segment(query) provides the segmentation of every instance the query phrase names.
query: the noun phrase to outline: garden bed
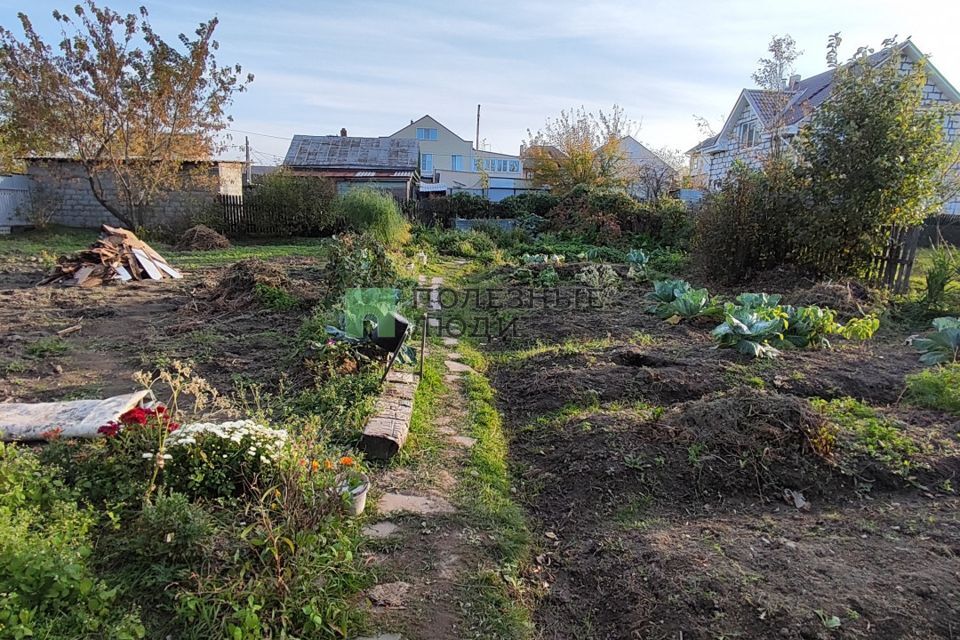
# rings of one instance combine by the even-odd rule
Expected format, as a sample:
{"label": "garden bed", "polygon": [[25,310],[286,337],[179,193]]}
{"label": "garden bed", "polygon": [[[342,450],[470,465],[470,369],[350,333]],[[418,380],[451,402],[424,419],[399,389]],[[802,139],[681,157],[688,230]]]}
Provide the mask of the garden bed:
{"label": "garden bed", "polygon": [[[955,479],[960,472],[960,417],[943,411],[916,408],[901,401],[907,375],[923,370],[916,350],[904,344],[909,330],[887,325],[868,342],[835,341],[834,349],[786,350],[775,360],[755,360],[731,350],[717,350],[709,332],[716,322],[670,324],[645,311],[643,295],[651,287],[624,280],[620,294],[609,308],[558,313],[519,311],[519,338],[487,340],[493,364],[490,374],[509,431],[519,494],[540,534],[541,548],[529,574],[545,584],[535,609],[535,622],[543,638],[592,637],[601,638],[754,637],[815,638],[948,638],[957,632],[960,531]],[[828,297],[849,317],[856,315],[855,302],[873,303],[856,285],[802,283],[786,291],[792,304],[824,304]]]}

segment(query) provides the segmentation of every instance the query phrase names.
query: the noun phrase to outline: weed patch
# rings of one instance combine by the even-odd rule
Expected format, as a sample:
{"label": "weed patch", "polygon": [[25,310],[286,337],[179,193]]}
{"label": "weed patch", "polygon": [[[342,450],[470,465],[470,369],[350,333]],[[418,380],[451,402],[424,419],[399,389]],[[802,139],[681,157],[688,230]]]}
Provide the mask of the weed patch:
{"label": "weed patch", "polygon": [[909,403],[920,406],[960,415],[960,362],[939,367],[931,368],[906,377],[907,388],[905,398]]}
{"label": "weed patch", "polygon": [[54,336],[39,339],[28,344],[24,350],[27,355],[33,358],[42,359],[49,357],[61,356],[69,351],[69,345],[59,337]]}

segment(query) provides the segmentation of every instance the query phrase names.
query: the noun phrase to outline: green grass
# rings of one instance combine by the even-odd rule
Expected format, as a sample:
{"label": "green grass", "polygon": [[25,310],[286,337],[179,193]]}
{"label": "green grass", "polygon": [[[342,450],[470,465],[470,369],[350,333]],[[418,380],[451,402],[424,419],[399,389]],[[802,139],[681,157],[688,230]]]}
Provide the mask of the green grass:
{"label": "green grass", "polygon": [[286,238],[284,239],[264,239],[233,241],[235,245],[227,249],[196,252],[178,252],[158,243],[155,247],[169,262],[179,268],[188,270],[198,268],[220,266],[241,260],[253,258],[268,260],[283,258],[305,258],[324,259],[328,256],[330,239],[320,238]]}
{"label": "green grass", "polygon": [[907,403],[960,415],[960,362],[949,365],[934,367],[906,377],[907,388],[905,398]]}
{"label": "green grass", "polygon": [[38,339],[26,345],[24,350],[27,355],[33,358],[40,359],[62,355],[69,351],[70,347],[64,340],[57,336],[51,336]]}
{"label": "green grass", "polygon": [[76,229],[64,227],[52,227],[42,231],[31,231],[4,236],[0,236],[0,257],[11,259],[22,257],[39,257],[44,252],[56,256],[77,251],[87,247],[96,239],[98,233],[94,230]]}
{"label": "green grass", "polygon": [[258,302],[265,307],[275,311],[288,311],[297,308],[300,304],[300,299],[293,295],[283,288],[271,286],[263,283],[256,283],[254,293]]}
{"label": "green grass", "polygon": [[532,632],[529,610],[523,605],[523,590],[521,582],[521,568],[528,560],[531,548],[531,538],[521,509],[513,499],[510,473],[507,462],[508,446],[500,415],[495,407],[494,392],[486,378],[478,373],[470,373],[464,378],[471,435],[476,439],[459,484],[458,499],[470,519],[475,522],[478,529],[490,531],[498,564],[495,568],[484,568],[468,578],[463,587],[465,600],[472,605],[464,610],[473,637],[517,639],[530,637]]}
{"label": "green grass", "polygon": [[811,399],[811,404],[833,424],[838,428],[837,435],[841,454],[848,453],[867,456],[874,459],[895,473],[906,476],[915,465],[914,458],[920,451],[920,447],[903,429],[900,423],[878,414],[874,409],[851,398],[842,398],[828,401],[820,398]]}
{"label": "green grass", "polygon": [[439,414],[441,398],[447,394],[447,388],[443,381],[445,369],[442,354],[434,353],[424,362],[424,372],[415,394],[408,438],[404,446],[390,464],[396,466],[417,466],[430,463],[446,445],[434,426],[436,418]]}
{"label": "green grass", "polygon": [[[330,240],[325,238],[271,238],[234,240],[231,248],[200,252],[176,251],[169,245],[159,242],[151,242],[152,246],[174,266],[187,270],[198,268],[220,266],[248,258],[259,258],[265,260],[280,258],[306,258],[325,259],[329,250]],[[78,229],[63,227],[53,227],[43,231],[30,231],[0,237],[0,258],[15,260],[22,258],[40,258],[45,262],[52,262],[57,256],[85,249],[98,238],[97,229]]]}

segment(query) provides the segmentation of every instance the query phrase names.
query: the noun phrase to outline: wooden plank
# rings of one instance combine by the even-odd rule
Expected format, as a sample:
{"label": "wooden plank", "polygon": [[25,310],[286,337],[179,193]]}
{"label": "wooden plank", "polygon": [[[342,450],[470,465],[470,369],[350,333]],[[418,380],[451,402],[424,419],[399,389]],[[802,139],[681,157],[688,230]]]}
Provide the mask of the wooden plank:
{"label": "wooden plank", "polygon": [[73,282],[74,286],[82,286],[87,280],[94,271],[94,266],[92,265],[82,266],[74,275]]}
{"label": "wooden plank", "polygon": [[152,262],[145,252],[137,248],[131,250],[136,257],[138,262],[152,279],[159,280],[163,278],[162,272],[158,268],[155,263]]}
{"label": "wooden plank", "polygon": [[156,262],[155,265],[162,271],[174,279],[182,279],[183,277],[181,273],[174,269],[164,262]]}
{"label": "wooden plank", "polygon": [[129,271],[122,265],[115,266],[116,277],[124,282],[127,282],[133,278]]}

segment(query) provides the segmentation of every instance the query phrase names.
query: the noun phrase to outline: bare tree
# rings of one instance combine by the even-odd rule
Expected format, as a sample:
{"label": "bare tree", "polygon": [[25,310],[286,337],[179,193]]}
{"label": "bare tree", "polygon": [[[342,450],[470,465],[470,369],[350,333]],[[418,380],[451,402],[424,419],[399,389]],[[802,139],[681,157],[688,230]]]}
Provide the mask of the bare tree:
{"label": "bare tree", "polygon": [[193,39],[181,33],[178,46],[163,41],[151,27],[145,7],[136,14],[122,15],[88,0],[74,9],[74,17],[55,11],[52,16],[60,24],[62,40],[54,47],[40,39],[27,15],[19,14],[24,39],[0,26],[0,116],[3,138],[24,155],[51,151],[77,159],[82,166],[94,196],[112,214],[131,228],[147,224],[150,206],[162,192],[183,186],[185,162],[208,159],[223,148],[216,138],[231,119],[225,113],[235,91],[243,91],[252,76],[241,79],[239,65],[220,67],[214,57],[219,44],[212,38],[218,23],[216,17],[198,26]]}

